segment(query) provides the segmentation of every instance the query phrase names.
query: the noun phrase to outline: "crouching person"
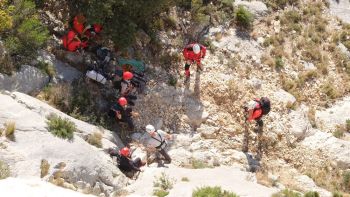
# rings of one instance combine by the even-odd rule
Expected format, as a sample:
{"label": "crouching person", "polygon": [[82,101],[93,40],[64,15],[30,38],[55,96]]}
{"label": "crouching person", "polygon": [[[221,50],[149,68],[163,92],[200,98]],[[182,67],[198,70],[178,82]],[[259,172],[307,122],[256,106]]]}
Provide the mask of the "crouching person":
{"label": "crouching person", "polygon": [[128,147],[124,147],[118,151],[114,149],[109,149],[109,153],[111,157],[115,156],[117,158],[118,166],[118,167],[127,177],[132,178],[136,172],[140,172],[143,170],[139,169],[147,163],[143,162],[138,156],[137,158],[133,160],[131,156],[133,156],[132,155],[129,148]]}
{"label": "crouching person", "polygon": [[150,136],[151,138],[146,146],[149,150],[155,150],[155,151],[163,156],[163,159],[165,164],[169,164],[171,163],[171,159],[167,152],[166,153],[165,149],[167,146],[167,140],[171,140],[172,138],[172,136],[161,130],[155,130],[154,126],[150,125],[147,125],[146,127],[146,131]]}

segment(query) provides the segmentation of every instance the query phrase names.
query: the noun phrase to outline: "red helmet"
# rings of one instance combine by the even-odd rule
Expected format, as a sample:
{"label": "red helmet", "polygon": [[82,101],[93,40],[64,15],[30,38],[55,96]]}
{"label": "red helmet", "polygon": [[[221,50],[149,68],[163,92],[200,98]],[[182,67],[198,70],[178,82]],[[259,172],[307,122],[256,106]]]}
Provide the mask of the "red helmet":
{"label": "red helmet", "polygon": [[125,97],[121,97],[118,99],[118,103],[122,106],[126,105],[127,103],[127,101]]}
{"label": "red helmet", "polygon": [[129,148],[127,147],[122,148],[119,152],[119,154],[125,156],[125,157],[129,156],[130,152]]}
{"label": "red helmet", "polygon": [[96,33],[100,33],[102,30],[102,25],[98,24],[93,24],[93,28]]}
{"label": "red helmet", "polygon": [[127,71],[123,73],[123,79],[125,80],[129,80],[133,78],[133,74],[131,72]]}

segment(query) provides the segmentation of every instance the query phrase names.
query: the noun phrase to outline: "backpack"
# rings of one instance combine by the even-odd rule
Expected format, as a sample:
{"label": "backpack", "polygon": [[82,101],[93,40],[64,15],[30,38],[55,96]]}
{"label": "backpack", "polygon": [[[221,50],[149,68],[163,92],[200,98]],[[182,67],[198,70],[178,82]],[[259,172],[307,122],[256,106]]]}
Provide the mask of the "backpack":
{"label": "backpack", "polygon": [[255,101],[257,101],[260,105],[261,110],[262,108],[262,113],[263,115],[267,115],[270,111],[271,110],[270,101],[267,97],[262,97],[259,99],[255,99]]}

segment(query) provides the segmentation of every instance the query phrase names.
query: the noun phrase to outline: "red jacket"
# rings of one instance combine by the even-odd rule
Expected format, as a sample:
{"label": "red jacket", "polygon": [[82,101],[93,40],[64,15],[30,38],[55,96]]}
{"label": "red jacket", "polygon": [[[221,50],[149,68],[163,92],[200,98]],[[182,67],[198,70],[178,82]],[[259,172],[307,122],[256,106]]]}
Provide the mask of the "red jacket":
{"label": "red jacket", "polygon": [[185,60],[189,60],[194,61],[198,64],[202,63],[201,62],[201,59],[205,57],[206,53],[206,47],[202,45],[199,44],[200,48],[200,52],[199,54],[195,54],[193,51],[193,47],[194,43],[192,44],[190,44],[186,46],[183,50],[183,54],[185,58]]}
{"label": "red jacket", "polygon": [[87,47],[87,42],[82,42],[76,39],[74,39],[77,34],[75,31],[71,30],[66,35],[62,37],[62,41],[64,48],[65,48],[69,51],[73,52],[79,49],[79,47],[83,47],[83,48]]}
{"label": "red jacket", "polygon": [[85,28],[84,23],[80,23],[78,19],[78,16],[75,16],[73,20],[73,29],[81,35],[83,33],[84,29]]}

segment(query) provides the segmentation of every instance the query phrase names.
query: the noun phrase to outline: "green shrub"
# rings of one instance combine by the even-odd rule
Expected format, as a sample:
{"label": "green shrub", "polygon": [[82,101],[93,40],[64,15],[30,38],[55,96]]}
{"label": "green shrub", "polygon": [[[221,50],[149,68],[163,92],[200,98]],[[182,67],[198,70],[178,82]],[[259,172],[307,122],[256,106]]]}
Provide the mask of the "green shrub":
{"label": "green shrub", "polygon": [[338,129],[333,132],[333,136],[340,139],[344,136],[344,131],[340,129]]}
{"label": "green shrub", "polygon": [[157,196],[158,197],[164,197],[168,195],[169,193],[169,192],[164,190],[158,189],[157,189],[153,191],[153,195]]}
{"label": "green shrub", "polygon": [[160,176],[155,180],[153,184],[154,184],[154,187],[157,187],[161,189],[166,191],[170,190],[173,186],[173,182],[163,171]]}
{"label": "green shrub", "polygon": [[39,63],[35,66],[37,67],[49,76],[52,77],[54,77],[56,75],[56,71],[53,65],[49,63],[43,61],[39,61]]}
{"label": "green shrub", "polygon": [[192,197],[237,197],[239,196],[231,192],[226,191],[222,191],[221,187],[211,187],[207,186],[209,187],[204,187],[198,188],[192,192]]}
{"label": "green shrub", "polygon": [[337,191],[336,191],[334,192],[333,192],[332,196],[335,197],[343,197],[342,193]]}
{"label": "green shrub", "polygon": [[31,56],[40,48],[45,44],[49,36],[47,28],[43,25],[39,19],[38,13],[32,0],[18,0],[16,1],[12,1],[6,5],[7,9],[12,9],[11,14],[13,26],[12,28],[5,31],[1,34],[5,41],[5,45],[12,56],[15,55]]}
{"label": "green shrub", "polygon": [[177,87],[176,86],[178,81],[176,77],[172,75],[170,75],[168,80],[168,84],[171,86]]}
{"label": "green shrub", "polygon": [[321,89],[322,93],[326,94],[328,98],[333,99],[337,98],[339,95],[339,91],[338,93],[337,89],[332,83],[328,82],[327,83],[321,86]]}
{"label": "green shrub", "polygon": [[210,166],[206,163],[200,160],[192,159],[191,162],[192,168],[195,169],[209,168]]}
{"label": "green shrub", "polygon": [[314,191],[310,191],[306,193],[305,192],[304,197],[319,197],[320,196],[318,192]]}
{"label": "green shrub", "polygon": [[8,165],[4,162],[0,160],[0,180],[3,179],[4,179],[10,176],[10,170]]}
{"label": "green shrub", "polygon": [[347,190],[349,191],[350,189],[350,171],[345,171],[343,174],[343,187]]}
{"label": "green shrub", "polygon": [[249,29],[251,28],[254,18],[253,16],[244,6],[240,5],[237,10],[235,14],[235,20],[237,24],[238,25],[244,28]]}
{"label": "green shrub", "polygon": [[276,57],[275,60],[275,65],[276,69],[280,69],[284,67],[284,63],[281,57]]}
{"label": "green shrub", "polygon": [[48,127],[48,131],[52,133],[54,135],[61,138],[66,139],[72,140],[74,136],[74,132],[77,130],[75,124],[67,119],[64,119],[54,114],[51,114],[48,118],[48,123],[47,121]]}
{"label": "green shrub", "polygon": [[293,191],[294,190],[285,189],[284,190],[279,192],[272,195],[272,197],[301,197],[301,194]]}
{"label": "green shrub", "polygon": [[350,132],[350,120],[346,120],[346,126],[345,126],[347,131]]}

